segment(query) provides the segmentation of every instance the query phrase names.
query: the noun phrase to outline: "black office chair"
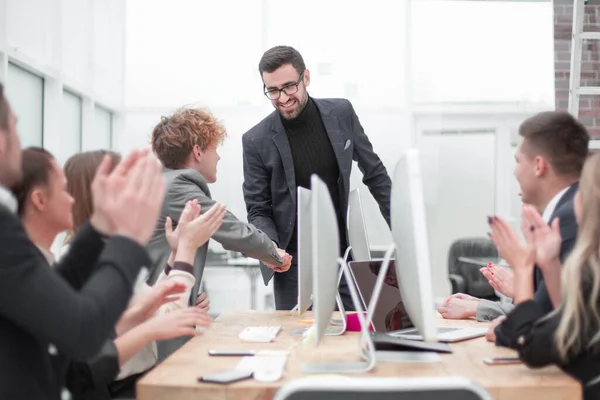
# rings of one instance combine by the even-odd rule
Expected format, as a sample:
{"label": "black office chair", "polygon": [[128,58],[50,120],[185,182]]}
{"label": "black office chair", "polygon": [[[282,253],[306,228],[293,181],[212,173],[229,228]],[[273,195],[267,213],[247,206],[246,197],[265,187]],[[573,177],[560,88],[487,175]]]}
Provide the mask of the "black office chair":
{"label": "black office chair", "polygon": [[498,252],[495,246],[491,240],[487,238],[462,238],[453,242],[448,252],[448,269],[449,279],[452,286],[452,293],[465,293],[479,298],[496,299],[494,290],[489,284],[486,278],[480,272],[478,266],[460,261],[458,257],[488,257],[492,259],[498,257]]}
{"label": "black office chair", "polygon": [[493,400],[492,396],[481,386],[465,378],[458,377],[426,378],[323,378],[316,377],[296,380],[284,386],[276,393],[274,400]]}

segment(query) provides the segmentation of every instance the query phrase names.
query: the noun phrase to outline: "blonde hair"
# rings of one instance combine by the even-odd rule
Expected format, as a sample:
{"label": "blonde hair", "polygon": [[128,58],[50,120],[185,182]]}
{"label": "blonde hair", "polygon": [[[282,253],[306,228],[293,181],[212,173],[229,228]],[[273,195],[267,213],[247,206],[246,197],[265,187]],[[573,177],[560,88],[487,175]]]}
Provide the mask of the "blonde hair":
{"label": "blonde hair", "polygon": [[595,334],[600,329],[600,315],[598,309],[600,287],[600,152],[590,156],[584,166],[579,188],[582,205],[582,214],[580,218],[576,245],[564,265],[561,278],[562,302],[556,312],[563,313],[555,336],[555,340],[559,356],[564,360],[596,345],[600,336]]}

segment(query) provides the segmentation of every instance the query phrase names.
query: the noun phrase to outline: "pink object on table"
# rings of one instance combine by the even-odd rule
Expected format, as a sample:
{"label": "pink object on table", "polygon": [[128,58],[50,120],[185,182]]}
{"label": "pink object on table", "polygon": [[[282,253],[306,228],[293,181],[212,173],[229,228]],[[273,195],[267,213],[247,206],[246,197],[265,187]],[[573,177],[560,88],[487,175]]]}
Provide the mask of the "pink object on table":
{"label": "pink object on table", "polygon": [[[346,314],[347,330],[346,328],[347,331],[358,332],[361,330],[360,327],[360,321],[358,317],[358,313],[356,312],[349,312]],[[372,322],[369,327],[369,331],[374,331],[374,328]],[[365,316],[366,319],[366,312],[362,312]]]}

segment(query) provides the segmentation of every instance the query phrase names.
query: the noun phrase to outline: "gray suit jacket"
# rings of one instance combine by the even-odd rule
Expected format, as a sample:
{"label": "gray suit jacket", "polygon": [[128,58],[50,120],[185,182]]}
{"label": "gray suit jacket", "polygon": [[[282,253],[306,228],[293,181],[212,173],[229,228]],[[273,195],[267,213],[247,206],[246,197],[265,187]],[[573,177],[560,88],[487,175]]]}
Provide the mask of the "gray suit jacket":
{"label": "gray suit jacket", "polygon": [[[263,231],[284,250],[288,246],[293,232],[296,213],[296,189],[295,174],[290,146],[279,112],[275,111],[242,136],[244,178],[243,189],[248,215],[248,221]],[[363,174],[363,181],[378,203],[382,214],[389,226],[390,220],[390,201],[391,181],[383,164],[375,152],[350,102],[345,99],[313,99],[319,112],[335,153],[340,172],[339,188],[344,217],[347,211],[352,161],[357,161],[359,168]],[[275,272],[261,264],[261,271],[266,285]]]}
{"label": "gray suit jacket", "polygon": [[[215,202],[212,198],[206,180],[198,171],[192,169],[174,170],[165,169],[164,175],[167,188],[162,210],[152,237],[147,247],[154,266],[150,281],[155,282],[166,263],[170,254],[170,248],[166,239],[164,227],[167,215],[171,218],[175,227],[187,201],[197,199],[201,207],[201,213],[208,211]],[[255,258],[273,265],[281,265],[282,261],[269,237],[252,225],[239,220],[228,211],[221,226],[211,238],[222,244],[226,250],[241,252],[248,257]],[[206,260],[208,248],[208,242],[197,250],[194,265],[194,273],[196,281],[190,300],[190,304],[194,303],[197,294]]]}
{"label": "gray suit jacket", "polygon": [[515,307],[515,305],[511,303],[503,303],[496,301],[492,301],[484,299],[480,299],[476,311],[476,320],[482,322],[491,321],[500,316],[504,315],[508,315]]}

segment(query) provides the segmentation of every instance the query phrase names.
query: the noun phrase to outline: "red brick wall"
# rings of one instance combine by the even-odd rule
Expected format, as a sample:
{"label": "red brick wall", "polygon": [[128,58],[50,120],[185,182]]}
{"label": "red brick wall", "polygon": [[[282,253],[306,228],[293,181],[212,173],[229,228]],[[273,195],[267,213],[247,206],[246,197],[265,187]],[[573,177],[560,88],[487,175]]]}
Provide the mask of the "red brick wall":
{"label": "red brick wall", "polygon": [[[570,71],[570,57],[572,25],[573,0],[554,0],[554,41],[555,63],[555,94],[556,108],[566,110],[568,106],[568,95]],[[600,86],[600,41],[583,41],[581,82],[581,86]],[[588,128],[591,135],[596,139],[600,139],[600,96],[580,96],[579,118]],[[594,4],[585,5],[584,31],[600,31],[600,5],[598,1],[587,1]]]}

